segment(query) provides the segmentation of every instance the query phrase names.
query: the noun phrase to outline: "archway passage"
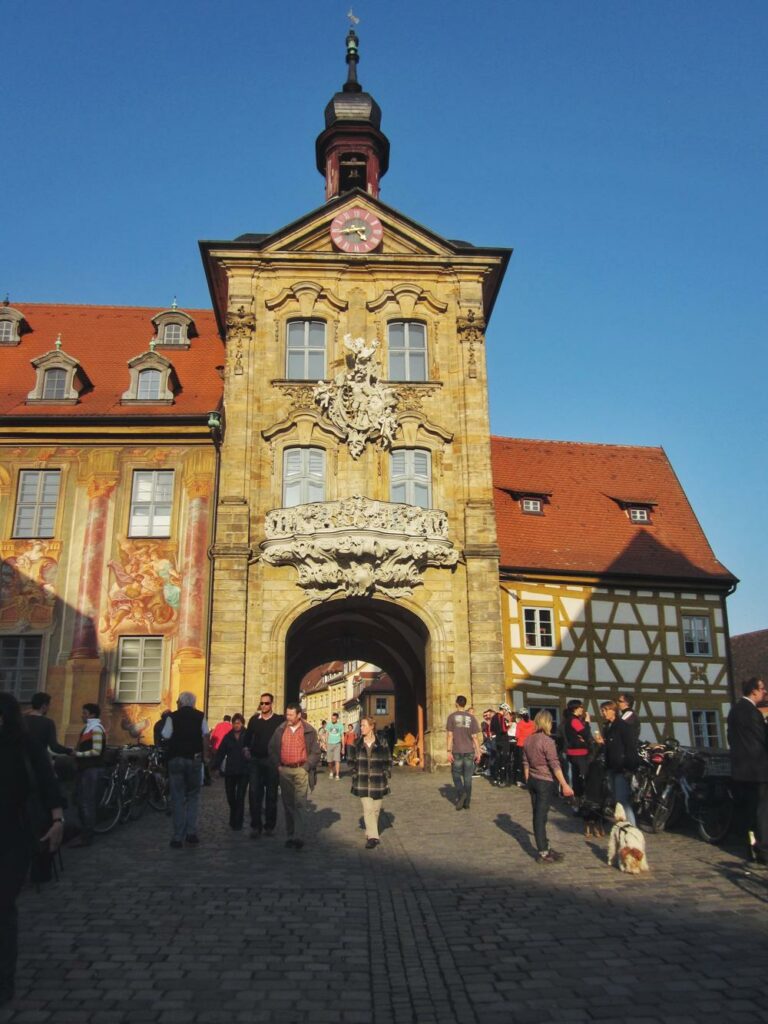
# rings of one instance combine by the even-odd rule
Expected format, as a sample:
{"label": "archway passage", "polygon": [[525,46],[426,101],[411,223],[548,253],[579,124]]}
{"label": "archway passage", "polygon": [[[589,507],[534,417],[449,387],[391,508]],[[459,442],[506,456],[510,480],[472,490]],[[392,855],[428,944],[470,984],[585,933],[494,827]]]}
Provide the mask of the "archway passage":
{"label": "archway passage", "polygon": [[351,598],[327,603],[312,608],[299,617],[290,627],[286,640],[286,667],[285,690],[287,700],[297,700],[299,691],[299,684],[306,673],[321,663],[335,661],[367,661],[380,667],[393,679],[396,692],[396,728],[398,737],[410,731],[421,740],[426,723],[426,661],[429,633],[423,623],[409,611],[393,603],[361,598]]}

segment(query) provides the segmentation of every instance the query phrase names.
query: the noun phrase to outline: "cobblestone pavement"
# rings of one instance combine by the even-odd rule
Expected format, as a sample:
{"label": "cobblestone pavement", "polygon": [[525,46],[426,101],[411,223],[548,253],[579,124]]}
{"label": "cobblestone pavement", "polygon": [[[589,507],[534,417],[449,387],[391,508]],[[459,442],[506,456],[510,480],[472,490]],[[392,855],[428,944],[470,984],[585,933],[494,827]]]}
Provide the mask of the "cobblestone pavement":
{"label": "cobblestone pavement", "polygon": [[560,803],[550,816],[550,839],[567,857],[560,865],[541,866],[532,859],[529,800],[521,789],[499,790],[478,779],[471,811],[455,812],[447,774],[424,775],[396,768],[388,810],[392,820],[376,850],[364,850],[359,807],[347,784],[322,776],[314,795],[313,835],[302,852],[285,849],[283,834],[255,841],[226,827],[222,782],[204,792],[199,849],[170,850],[168,819],[151,811],[87,849],[65,850],[65,870],[60,882],[25,892],[21,901],[21,950],[18,999],[0,1013],[0,1022],[74,1024],[292,1022],[368,1024],[582,1021],[685,1024],[768,1021],[764,974],[768,958],[768,878],[747,872],[735,853],[708,846],[691,833],[647,836],[651,874],[638,879],[605,866],[606,840],[586,842],[568,807]]}

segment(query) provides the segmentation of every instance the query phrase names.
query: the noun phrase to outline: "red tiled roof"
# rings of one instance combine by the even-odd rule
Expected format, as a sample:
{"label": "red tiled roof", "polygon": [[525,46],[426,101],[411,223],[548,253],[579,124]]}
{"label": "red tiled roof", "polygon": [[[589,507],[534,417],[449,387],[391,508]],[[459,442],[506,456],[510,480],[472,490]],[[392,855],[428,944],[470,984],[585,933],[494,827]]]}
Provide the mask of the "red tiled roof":
{"label": "red tiled roof", "polygon": [[755,676],[768,680],[768,629],[731,636],[731,649],[734,680],[737,685],[737,694],[739,684]]}
{"label": "red tiled roof", "polygon": [[338,660],[322,664],[309,671],[303,678],[300,683],[299,690],[305,694],[319,690],[325,689],[329,684],[322,682],[323,677],[330,673],[339,673],[343,671],[344,666],[344,662]]}
{"label": "red tiled roof", "polygon": [[[193,319],[196,332],[188,349],[157,347],[157,353],[172,363],[181,388],[172,405],[121,404],[121,396],[129,387],[128,361],[148,350],[154,328],[151,319],[160,309],[132,307],[13,303],[13,307],[24,315],[26,326],[18,346],[0,346],[0,416],[60,416],[68,418],[92,417],[161,418],[204,414],[218,408],[224,386],[216,367],[224,365],[224,348],[211,310],[183,310]],[[62,340],[62,352],[78,360],[93,387],[82,394],[77,405],[26,404],[27,395],[35,387],[36,375],[30,361],[53,349],[59,333]]]}
{"label": "red tiled roof", "polygon": [[[662,448],[545,441],[495,437],[491,438],[494,491],[501,566],[505,569],[670,578],[682,580],[709,580],[726,585],[736,580],[714,555],[666,455]],[[509,492],[551,494],[540,515],[525,514]],[[619,502],[653,503],[650,526],[631,522]]]}

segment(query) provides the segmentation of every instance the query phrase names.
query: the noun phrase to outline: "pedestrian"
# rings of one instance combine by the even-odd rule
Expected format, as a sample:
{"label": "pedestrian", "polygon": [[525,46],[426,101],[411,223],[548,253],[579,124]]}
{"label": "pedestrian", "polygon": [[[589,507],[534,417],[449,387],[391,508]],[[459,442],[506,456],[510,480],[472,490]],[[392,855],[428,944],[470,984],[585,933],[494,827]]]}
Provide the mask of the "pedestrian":
{"label": "pedestrian", "polygon": [[551,864],[562,860],[564,855],[551,849],[549,845],[546,828],[549,808],[559,784],[565,797],[573,797],[573,791],[564,776],[557,754],[556,745],[551,735],[553,723],[551,712],[541,709],[534,719],[534,733],[526,738],[523,747],[523,765],[524,775],[531,797],[534,835],[540,864]]}
{"label": "pedestrian", "polygon": [[212,730],[210,736],[210,748],[211,754],[215,754],[224,738],[232,729],[232,716],[226,714],[218,724]]}
{"label": "pedestrian", "polygon": [[621,718],[629,727],[632,732],[635,745],[639,744],[641,725],[639,717],[634,709],[634,698],[630,695],[626,693],[619,693],[616,699],[617,708]]}
{"label": "pedestrian", "polygon": [[456,790],[455,807],[457,811],[470,808],[472,792],[472,779],[474,772],[474,765],[480,761],[481,754],[480,745],[481,730],[476,718],[466,711],[467,698],[460,694],[455,701],[455,710],[448,716],[446,724],[446,745],[453,783]]}
{"label": "pedestrian", "polygon": [[768,724],[758,707],[766,700],[766,687],[762,678],[752,677],[743,684],[741,698],[734,703],[729,712],[727,722],[727,735],[731,758],[731,777],[733,781],[737,808],[741,817],[740,830],[748,835],[751,830],[755,836],[754,850],[749,843],[749,852],[761,868],[768,866]]}
{"label": "pedestrian", "polygon": [[327,749],[328,743],[327,724],[327,720],[322,720],[320,728],[318,731],[318,740],[321,752],[321,766],[327,766]]}
{"label": "pedestrian", "polygon": [[192,692],[182,691],[177,698],[177,709],[168,716],[161,735],[167,743],[168,769],[173,826],[170,848],[181,849],[185,843],[189,846],[198,846],[197,821],[204,766],[210,752],[209,737],[210,731],[203,712],[196,709],[196,696]]}
{"label": "pedestrian", "polygon": [[61,796],[50,761],[40,743],[31,737],[25,727],[18,701],[9,693],[0,693],[0,1007],[14,998],[17,955],[18,916],[16,901],[33,858],[44,846],[50,854],[54,854],[62,842],[64,821]]}
{"label": "pedestrian", "polygon": [[249,762],[244,755],[245,751],[245,722],[243,714],[237,713],[231,717],[232,727],[220,742],[213,760],[212,770],[218,770],[225,780],[225,791],[230,810],[229,823],[231,829],[238,831],[243,829],[245,799],[249,781]]}
{"label": "pedestrian", "polygon": [[55,723],[48,716],[52,696],[44,692],[37,692],[31,698],[31,708],[22,718],[30,737],[39,744],[42,749],[57,754],[68,755],[73,752],[71,748],[58,743]]}
{"label": "pedestrian", "polygon": [[637,768],[639,757],[635,730],[632,724],[623,720],[615,701],[605,701],[600,706],[600,711],[604,721],[602,736],[598,735],[594,737],[603,747],[605,758],[605,767],[609,777],[614,801],[622,804],[628,821],[636,827],[636,821],[631,798],[631,786],[629,774]]}
{"label": "pedestrian", "polygon": [[563,720],[564,752],[571,767],[571,783],[576,799],[580,803],[584,795],[587,772],[594,743],[589,720],[583,701],[579,699],[573,699],[568,702]]}
{"label": "pedestrian", "polygon": [[100,706],[94,703],[85,703],[82,708],[81,715],[83,726],[78,738],[73,754],[77,773],[76,779],[75,800],[81,822],[81,834],[73,845],[88,846],[93,843],[99,784],[103,775],[104,757],[106,746],[106,732],[100,720]]}
{"label": "pedestrian", "polygon": [[507,715],[511,709],[508,704],[502,703],[492,718],[490,727],[493,738],[495,755],[492,784],[499,786],[503,786],[507,778],[510,749],[508,733],[508,722]]}
{"label": "pedestrian", "polygon": [[339,719],[339,714],[333,711],[331,721],[327,726],[327,732],[328,746],[327,759],[330,770],[329,774],[331,778],[340,779],[341,756],[343,737],[343,725]]}
{"label": "pedestrian", "polygon": [[372,849],[379,845],[380,840],[378,824],[384,797],[390,792],[391,760],[389,748],[384,736],[377,735],[374,719],[368,715],[360,720],[361,737],[352,746],[348,748],[352,773],[352,794],[361,798],[366,835],[365,848]]}
{"label": "pedestrian", "polygon": [[321,757],[316,730],[303,719],[300,703],[291,702],[286,705],[284,721],[278,725],[269,743],[269,757],[279,774],[280,787],[286,820],[287,847],[299,850],[304,846],[309,814],[308,797],[311,774],[315,773]]}
{"label": "pedestrian", "polygon": [[276,730],[285,720],[283,716],[274,712],[274,695],[265,691],[260,697],[259,711],[250,718],[246,729],[244,755],[249,765],[249,792],[250,836],[254,839],[273,836],[277,820],[278,792],[278,770],[270,759],[269,744]]}
{"label": "pedestrian", "polygon": [[344,760],[348,762],[350,761],[350,749],[355,743],[357,739],[355,735],[354,727],[352,723],[349,723],[346,731],[343,736],[344,752]]}

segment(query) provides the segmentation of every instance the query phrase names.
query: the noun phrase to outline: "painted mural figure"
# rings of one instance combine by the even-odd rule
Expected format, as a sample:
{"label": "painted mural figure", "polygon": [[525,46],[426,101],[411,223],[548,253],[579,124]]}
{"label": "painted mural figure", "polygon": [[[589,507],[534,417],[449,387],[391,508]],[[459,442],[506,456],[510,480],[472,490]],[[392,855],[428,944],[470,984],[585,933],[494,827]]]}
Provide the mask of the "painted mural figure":
{"label": "painted mural figure", "polygon": [[108,564],[114,580],[109,590],[107,611],[102,620],[101,631],[113,641],[120,626],[130,626],[145,629],[150,633],[165,633],[171,631],[177,621],[181,590],[180,583],[181,579],[168,545],[156,541],[144,542],[132,542],[124,539],[120,543],[120,558],[111,560]]}
{"label": "painted mural figure", "polygon": [[55,584],[58,568],[57,557],[61,542],[48,542],[40,540],[33,540],[22,545],[13,541],[3,546],[3,560],[0,572],[0,623],[7,625],[44,627],[51,624],[56,598]]}

